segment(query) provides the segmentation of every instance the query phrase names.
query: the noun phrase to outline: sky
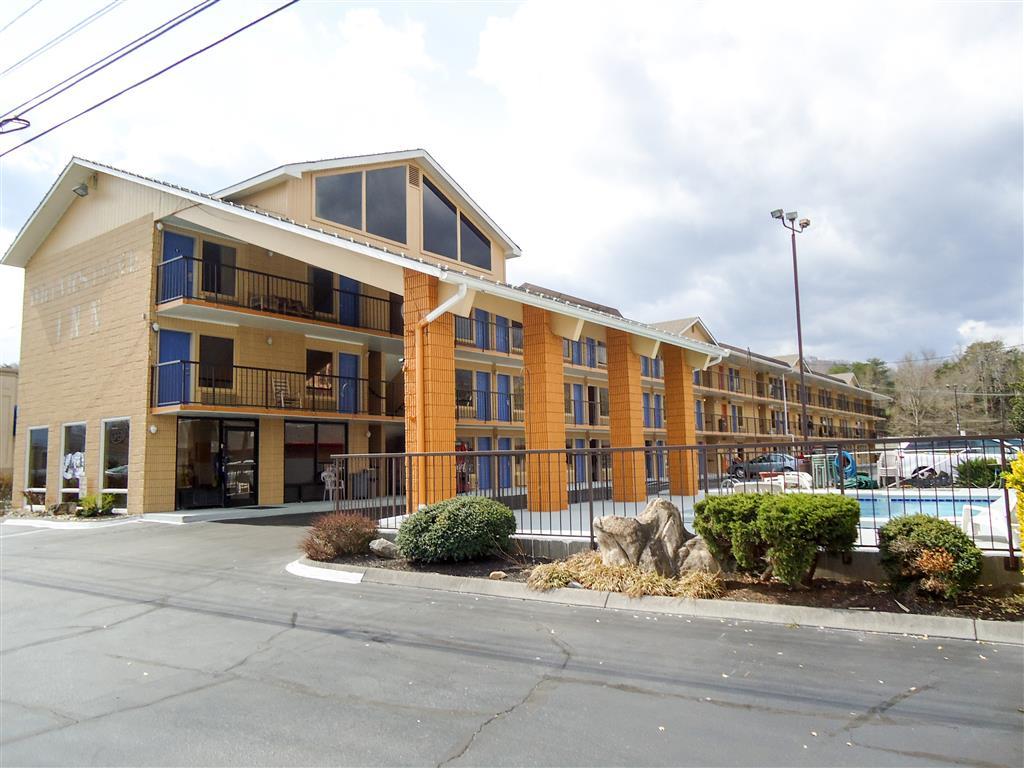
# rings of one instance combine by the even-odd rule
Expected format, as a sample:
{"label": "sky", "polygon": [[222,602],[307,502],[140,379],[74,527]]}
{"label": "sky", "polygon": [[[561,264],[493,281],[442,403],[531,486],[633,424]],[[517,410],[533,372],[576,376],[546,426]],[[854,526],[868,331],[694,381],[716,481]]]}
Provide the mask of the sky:
{"label": "sky", "polygon": [[[790,241],[771,209],[796,210],[813,223],[797,240],[805,353],[822,358],[897,360],[907,353],[949,354],[978,339],[1024,344],[1024,21],[1020,2],[789,3],[349,3],[304,1],[61,129],[0,159],[0,252],[4,251],[69,159],[76,155],[200,190],[213,191],[282,163],[419,147],[426,148],[523,249],[523,257],[509,263],[510,282],[533,282],[620,308],[628,317],[651,322],[698,314],[719,340],[772,355],[796,352]],[[30,129],[0,137],[1,152],[283,3],[223,0],[153,43],[28,114]],[[124,0],[81,31],[0,77],[0,110],[17,105],[197,2]],[[111,0],[42,0],[0,34],[0,72]],[[0,363],[18,360],[23,282],[21,270],[0,266]],[[0,28],[36,1],[10,0],[0,5]]]}

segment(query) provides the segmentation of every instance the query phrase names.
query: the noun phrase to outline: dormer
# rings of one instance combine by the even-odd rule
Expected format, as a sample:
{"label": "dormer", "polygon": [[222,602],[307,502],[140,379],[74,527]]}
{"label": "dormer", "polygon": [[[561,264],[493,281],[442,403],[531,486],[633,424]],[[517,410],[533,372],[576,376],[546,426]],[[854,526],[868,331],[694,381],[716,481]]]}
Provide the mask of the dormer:
{"label": "dormer", "polygon": [[274,169],[216,193],[216,197],[274,213],[294,221],[453,269],[505,282],[505,260],[522,255],[519,248],[424,149],[292,164]]}

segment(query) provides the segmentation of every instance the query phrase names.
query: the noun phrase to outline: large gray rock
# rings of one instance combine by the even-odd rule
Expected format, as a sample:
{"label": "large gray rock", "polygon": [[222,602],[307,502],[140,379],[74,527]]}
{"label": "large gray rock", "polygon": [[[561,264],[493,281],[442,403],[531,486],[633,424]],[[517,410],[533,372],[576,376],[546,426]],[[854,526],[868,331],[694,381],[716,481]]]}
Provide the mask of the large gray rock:
{"label": "large gray rock", "polygon": [[720,571],[720,567],[699,537],[695,537],[685,529],[678,509],[666,499],[656,498],[635,518],[616,516],[604,516],[594,521],[595,539],[602,557],[602,562],[607,565],[635,565],[663,576],[676,577],[681,573],[699,570]]}
{"label": "large gray rock", "polygon": [[377,556],[384,559],[396,559],[401,556],[398,547],[392,542],[383,538],[379,538],[370,542],[369,547],[370,551]]}
{"label": "large gray rock", "polygon": [[721,573],[722,569],[720,564],[708,548],[704,539],[699,535],[687,541],[679,552],[677,558],[679,575],[700,571],[705,571],[711,573]]}
{"label": "large gray rock", "polygon": [[595,539],[605,565],[639,565],[641,556],[648,542],[648,535],[638,519],[618,516],[604,516],[595,520],[593,524]]}

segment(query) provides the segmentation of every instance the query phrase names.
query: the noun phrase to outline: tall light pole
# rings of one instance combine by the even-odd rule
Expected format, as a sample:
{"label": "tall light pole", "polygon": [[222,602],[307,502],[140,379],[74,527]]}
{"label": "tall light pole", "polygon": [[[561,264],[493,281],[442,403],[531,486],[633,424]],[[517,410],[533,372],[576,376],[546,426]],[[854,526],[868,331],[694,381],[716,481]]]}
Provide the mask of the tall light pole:
{"label": "tall light pole", "polygon": [[801,434],[805,441],[808,439],[808,423],[802,337],[796,241],[796,234],[802,232],[810,226],[810,220],[806,218],[797,221],[797,211],[784,212],[782,208],[771,211],[772,218],[779,220],[786,229],[790,230],[791,236],[794,286],[798,349],[798,360],[801,413]]}
{"label": "tall light pole", "polygon": [[958,389],[956,384],[951,385],[947,384],[947,388],[951,388],[953,392],[955,413],[956,429],[958,435],[964,435],[961,427],[958,402]]}

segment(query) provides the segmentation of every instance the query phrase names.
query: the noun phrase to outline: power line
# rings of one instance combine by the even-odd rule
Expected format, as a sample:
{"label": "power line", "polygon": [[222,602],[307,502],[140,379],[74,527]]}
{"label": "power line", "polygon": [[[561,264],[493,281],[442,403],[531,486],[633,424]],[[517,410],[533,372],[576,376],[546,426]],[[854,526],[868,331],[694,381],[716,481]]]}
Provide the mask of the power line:
{"label": "power line", "polygon": [[118,6],[124,0],[113,0],[105,6],[66,30],[4,70],[0,74],[0,79],[12,71],[27,63],[80,31]]}
{"label": "power line", "polygon": [[30,11],[42,2],[42,0],[37,0],[0,29],[0,35]]}
{"label": "power line", "polygon": [[290,0],[288,2],[211,43],[176,61],[112,95],[9,149],[0,154],[1,158],[22,147],[35,141],[40,138],[106,104],[124,94],[156,78],[183,63],[222,43],[300,1]]}
{"label": "power line", "polygon": [[221,0],[205,0],[175,17],[166,21],[137,38],[89,65],[19,105],[0,114],[0,118],[15,114],[20,118],[29,112],[54,98],[156,39],[219,2]]}

